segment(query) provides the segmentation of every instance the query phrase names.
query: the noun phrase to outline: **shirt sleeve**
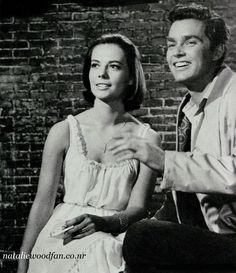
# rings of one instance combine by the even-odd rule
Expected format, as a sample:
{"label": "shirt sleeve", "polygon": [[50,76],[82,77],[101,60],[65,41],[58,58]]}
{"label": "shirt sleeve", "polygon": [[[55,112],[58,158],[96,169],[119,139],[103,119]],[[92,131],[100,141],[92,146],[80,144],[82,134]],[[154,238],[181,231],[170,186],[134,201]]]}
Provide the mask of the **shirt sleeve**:
{"label": "shirt sleeve", "polygon": [[203,154],[199,152],[185,152],[165,151],[165,169],[163,179],[161,186],[162,189],[170,189],[189,192],[210,193],[236,194],[236,149],[234,148],[232,156],[227,156],[220,158],[216,158],[208,154]]}

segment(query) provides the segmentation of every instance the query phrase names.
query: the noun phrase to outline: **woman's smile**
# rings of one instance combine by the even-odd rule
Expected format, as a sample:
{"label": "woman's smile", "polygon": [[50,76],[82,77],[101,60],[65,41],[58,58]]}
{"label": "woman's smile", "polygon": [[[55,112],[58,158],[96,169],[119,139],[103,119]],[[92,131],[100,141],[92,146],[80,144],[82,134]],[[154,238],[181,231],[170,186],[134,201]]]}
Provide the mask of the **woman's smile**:
{"label": "woman's smile", "polygon": [[111,86],[111,84],[107,83],[97,83],[96,86],[99,90],[106,90],[110,88]]}

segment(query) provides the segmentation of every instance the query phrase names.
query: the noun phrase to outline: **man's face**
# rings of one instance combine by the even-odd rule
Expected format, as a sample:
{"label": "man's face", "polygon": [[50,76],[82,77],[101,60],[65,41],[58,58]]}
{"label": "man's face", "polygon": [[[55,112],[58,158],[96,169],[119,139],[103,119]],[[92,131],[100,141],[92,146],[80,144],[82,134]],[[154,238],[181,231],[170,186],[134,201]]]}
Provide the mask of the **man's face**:
{"label": "man's face", "polygon": [[213,53],[210,49],[210,41],[205,34],[205,26],[204,22],[194,19],[185,19],[176,21],[171,25],[167,39],[167,60],[171,71],[176,81],[181,83],[185,85],[189,88],[196,88],[201,86],[204,87],[205,83],[209,82],[216,67],[213,64]]}

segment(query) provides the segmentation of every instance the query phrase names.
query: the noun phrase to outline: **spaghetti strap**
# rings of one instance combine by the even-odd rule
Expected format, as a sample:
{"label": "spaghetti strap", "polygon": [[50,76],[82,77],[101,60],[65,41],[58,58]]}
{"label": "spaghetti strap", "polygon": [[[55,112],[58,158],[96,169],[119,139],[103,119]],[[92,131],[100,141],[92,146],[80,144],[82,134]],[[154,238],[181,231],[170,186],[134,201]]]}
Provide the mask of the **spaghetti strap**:
{"label": "spaghetti strap", "polygon": [[80,152],[85,156],[87,156],[87,147],[82,131],[79,121],[74,116],[70,115],[67,118],[67,119],[69,123],[70,131],[70,136],[71,134],[70,140],[71,142],[75,142],[79,148]]}
{"label": "spaghetti strap", "polygon": [[88,152],[87,147],[83,134],[80,123],[74,116],[75,121],[76,119],[76,123],[77,133],[78,139],[80,142],[82,149],[83,154],[86,156],[87,156]]}

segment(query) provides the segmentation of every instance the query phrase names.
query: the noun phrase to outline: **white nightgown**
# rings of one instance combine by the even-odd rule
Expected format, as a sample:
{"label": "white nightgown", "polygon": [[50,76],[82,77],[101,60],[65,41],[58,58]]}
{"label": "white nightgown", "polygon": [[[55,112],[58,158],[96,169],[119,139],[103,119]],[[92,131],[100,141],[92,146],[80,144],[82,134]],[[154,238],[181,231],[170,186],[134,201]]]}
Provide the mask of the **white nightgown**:
{"label": "white nightgown", "polygon": [[[65,223],[65,221],[85,213],[101,216],[110,216],[122,210],[126,209],[131,193],[133,187],[138,175],[139,165],[138,161],[134,159],[117,162],[110,164],[104,164],[88,159],[87,154],[86,144],[82,133],[83,129],[76,118],[69,114],[67,119],[70,131],[70,145],[65,158],[65,174],[64,181],[65,193],[63,203],[57,205],[50,219],[40,233],[31,253],[38,257],[30,260],[28,273],[114,273],[123,272],[125,265],[122,255],[122,246],[124,233],[114,236],[108,233],[100,232],[96,232],[81,239],[75,239],[67,244],[63,245],[63,239],[51,237],[49,233]],[[140,124],[139,136],[143,137],[150,127],[145,124]],[[39,258],[41,254],[44,254],[45,259]],[[49,255],[51,252],[51,259]]]}

